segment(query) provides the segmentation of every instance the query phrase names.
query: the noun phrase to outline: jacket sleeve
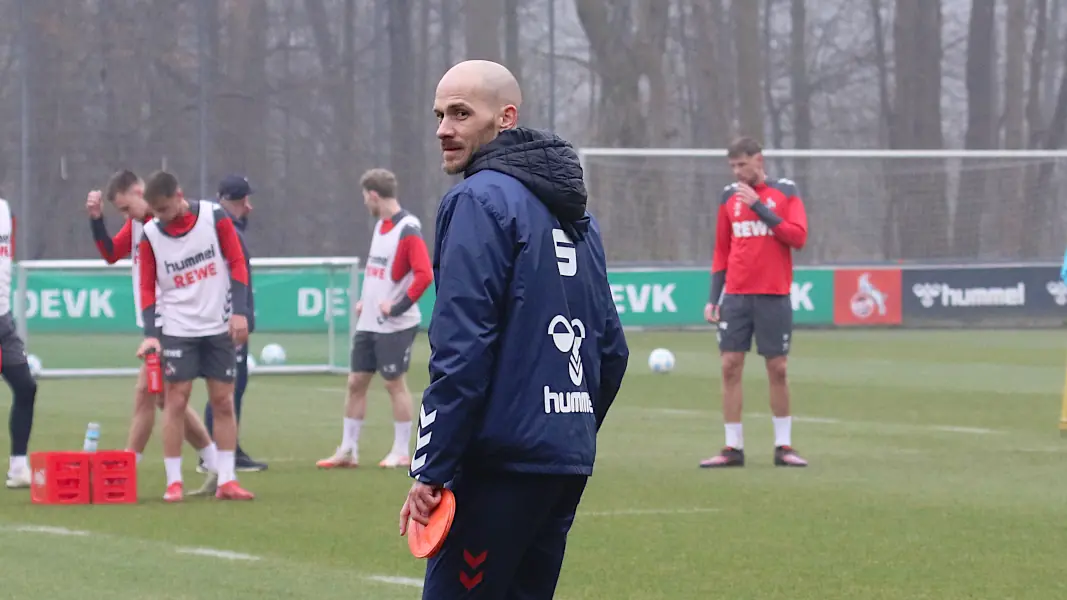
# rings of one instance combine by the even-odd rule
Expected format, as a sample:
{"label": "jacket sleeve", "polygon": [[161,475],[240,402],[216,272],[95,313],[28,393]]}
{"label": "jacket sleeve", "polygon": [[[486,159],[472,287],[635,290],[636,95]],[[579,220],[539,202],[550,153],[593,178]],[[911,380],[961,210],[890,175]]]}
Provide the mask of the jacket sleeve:
{"label": "jacket sleeve", "polygon": [[428,334],[431,350],[429,366],[430,383],[424,392],[419,418],[418,437],[410,471],[411,476],[425,484],[442,485],[453,479],[487,400],[489,382],[496,366],[508,285],[515,261],[513,232],[483,198],[462,189],[456,196],[443,202],[438,222],[438,241],[435,260],[437,293]]}
{"label": "jacket sleeve", "polygon": [[599,396],[594,407],[598,432],[602,425],[610,408],[620,389],[628,363],[629,351],[619,316],[616,307],[609,294],[608,301],[608,317],[601,352],[601,371],[599,391]]}

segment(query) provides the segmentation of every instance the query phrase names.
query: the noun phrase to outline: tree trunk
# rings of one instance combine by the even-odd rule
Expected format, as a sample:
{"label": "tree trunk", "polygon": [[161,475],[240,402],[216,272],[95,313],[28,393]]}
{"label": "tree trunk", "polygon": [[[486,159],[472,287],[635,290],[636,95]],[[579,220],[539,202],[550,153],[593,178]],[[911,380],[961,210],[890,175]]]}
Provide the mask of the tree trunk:
{"label": "tree trunk", "polygon": [[[894,46],[896,53],[895,128],[899,131],[898,149],[939,149],[943,147],[941,107],[942,21],[940,0],[897,0],[894,28]],[[902,256],[909,259],[933,259],[948,256],[948,222],[945,173],[942,165],[907,159],[896,159],[893,164],[901,169],[893,179],[893,189],[898,195],[902,213],[898,219]]]}
{"label": "tree trunk", "polygon": [[[1025,148],[1025,123],[1024,118],[1025,82],[1026,2],[1008,0],[1007,5],[1007,14],[1005,26],[1005,66],[1004,83],[1003,148],[1011,150]],[[1000,189],[998,196],[999,222],[1003,224],[1001,232],[1001,256],[1021,258],[1026,234],[1023,195],[1024,173],[1019,169],[1007,169],[999,179]]]}
{"label": "tree trunk", "polygon": [[[807,62],[806,39],[807,18],[805,0],[791,0],[790,71],[790,83],[793,106],[794,147],[800,149],[808,149],[812,147],[812,134],[811,93]],[[798,159],[793,162],[794,171],[792,175],[796,181],[802,195],[810,189],[808,173],[810,167],[808,159]],[[805,198],[805,205],[810,221],[818,208],[812,198]],[[815,243],[814,253],[816,261],[820,256],[820,245]]]}
{"label": "tree trunk", "polygon": [[763,80],[760,37],[760,3],[752,1],[741,1],[733,0],[731,4],[733,32],[737,61],[737,86],[739,98],[740,134],[755,138],[764,144],[763,100],[761,86]]}
{"label": "tree trunk", "polygon": [[465,28],[466,60],[481,59],[502,63],[499,31],[502,17],[500,0],[465,0],[464,9]]}
{"label": "tree trunk", "polygon": [[519,9],[519,0],[504,0],[505,24],[505,64],[520,83],[522,83],[521,46],[521,35]]}
{"label": "tree trunk", "polygon": [[422,121],[411,117],[417,113],[415,106],[415,84],[412,75],[414,63],[412,32],[412,0],[390,0],[388,12],[389,17],[388,30],[390,54],[389,99],[392,140],[391,148],[392,153],[390,162],[399,182],[401,203],[406,203],[410,198],[413,208],[425,195],[422,166],[417,148],[422,143],[416,128]]}
{"label": "tree trunk", "polygon": [[[988,149],[996,147],[995,121],[995,59],[996,55],[995,28],[996,0],[972,0],[969,25],[966,65],[966,77],[968,116],[965,144],[966,149]],[[962,164],[955,212],[953,240],[956,258],[978,258],[981,248],[981,217],[988,207],[983,203],[987,197],[987,176],[986,165]]]}

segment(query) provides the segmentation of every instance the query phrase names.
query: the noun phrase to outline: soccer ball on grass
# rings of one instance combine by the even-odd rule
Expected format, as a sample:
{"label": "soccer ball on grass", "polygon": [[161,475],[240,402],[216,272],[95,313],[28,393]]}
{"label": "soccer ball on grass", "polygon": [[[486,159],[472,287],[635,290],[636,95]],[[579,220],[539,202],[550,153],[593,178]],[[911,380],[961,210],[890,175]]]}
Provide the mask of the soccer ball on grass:
{"label": "soccer ball on grass", "polygon": [[675,358],[672,352],[664,348],[657,348],[651,352],[648,360],[649,368],[656,373],[668,373],[672,371],[675,365]]}
{"label": "soccer ball on grass", "polygon": [[264,365],[280,365],[285,363],[286,359],[286,354],[284,348],[280,345],[272,342],[264,347],[260,355],[261,361]]}

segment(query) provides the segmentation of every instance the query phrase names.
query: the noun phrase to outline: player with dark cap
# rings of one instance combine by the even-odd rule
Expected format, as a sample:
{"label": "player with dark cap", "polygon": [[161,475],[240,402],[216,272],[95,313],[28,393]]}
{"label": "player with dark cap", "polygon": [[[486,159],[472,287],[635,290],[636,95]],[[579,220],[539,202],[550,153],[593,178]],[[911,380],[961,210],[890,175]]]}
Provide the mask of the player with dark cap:
{"label": "player with dark cap", "polygon": [[[240,175],[228,175],[221,180],[218,189],[217,201],[231,218],[237,231],[246,260],[246,264],[249,275],[248,296],[248,319],[249,335],[254,331],[255,323],[251,260],[246,241],[245,231],[248,217],[252,210],[251,196],[253,191],[247,178]],[[242,411],[243,398],[248,382],[248,345],[244,344],[237,349],[237,372],[235,381],[234,406],[237,422],[239,428]],[[268,469],[267,463],[254,460],[248,455],[238,442],[235,458],[235,469],[241,472],[257,472]],[[207,403],[204,421],[209,432],[213,432],[213,416],[211,404]]]}

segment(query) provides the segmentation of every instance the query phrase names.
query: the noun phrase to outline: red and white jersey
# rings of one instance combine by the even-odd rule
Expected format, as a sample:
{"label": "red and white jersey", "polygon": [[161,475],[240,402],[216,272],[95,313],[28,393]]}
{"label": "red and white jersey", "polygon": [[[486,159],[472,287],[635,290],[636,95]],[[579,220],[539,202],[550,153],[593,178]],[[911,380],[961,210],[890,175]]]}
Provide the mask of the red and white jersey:
{"label": "red and white jersey", "polygon": [[162,317],[162,334],[175,337],[203,337],[227,332],[231,310],[229,269],[221,249],[215,221],[215,212],[209,202],[200,202],[196,224],[185,235],[173,236],[165,232],[157,219],[144,225],[143,232],[155,256],[157,287],[157,312]]}
{"label": "red and white jersey", "polygon": [[385,301],[395,304],[404,299],[415,276],[414,271],[409,271],[397,280],[393,279],[394,268],[401,239],[406,235],[420,235],[421,223],[418,218],[408,212],[402,212],[392,218],[392,228],[383,228],[384,220],[376,223],[369,253],[367,258],[361,292],[362,311],[357,322],[357,331],[388,333],[406,330],[419,325],[421,321],[421,313],[417,304],[413,305],[399,316],[387,317],[382,314],[380,304]]}
{"label": "red and white jersey", "polygon": [[12,214],[7,200],[0,199],[0,315],[8,314],[11,310],[11,293],[12,263],[14,250],[13,243],[13,235],[14,231]]}
{"label": "red and white jersey", "polygon": [[[138,328],[143,328],[143,323],[140,288],[139,257],[136,249],[142,237],[144,229],[144,224],[136,219],[130,219],[131,235],[131,248],[130,257],[132,261],[132,281],[133,285],[136,323]],[[161,319],[157,317],[156,323],[158,327],[161,325]],[[157,284],[157,299],[159,296],[159,287]]]}

